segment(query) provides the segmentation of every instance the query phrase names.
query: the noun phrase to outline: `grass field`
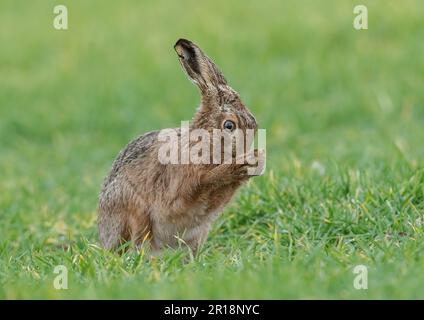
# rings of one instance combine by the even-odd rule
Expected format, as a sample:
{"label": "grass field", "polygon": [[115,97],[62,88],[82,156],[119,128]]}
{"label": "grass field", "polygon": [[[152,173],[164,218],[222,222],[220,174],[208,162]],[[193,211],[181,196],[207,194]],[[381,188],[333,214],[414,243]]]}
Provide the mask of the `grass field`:
{"label": "grass field", "polygon": [[[424,41],[424,3],[419,0],[360,1],[369,9],[369,30],[356,31],[352,26],[354,1],[170,1],[123,1],[106,3],[99,0],[30,1],[1,0],[0,8],[0,298],[276,298],[424,298]],[[267,131],[267,169],[264,176],[254,179],[245,186],[217,222],[200,254],[192,258],[185,249],[164,252],[163,256],[148,260],[146,255],[131,253],[120,256],[99,249],[96,224],[97,198],[101,183],[117,153],[131,138],[150,130],[175,126],[191,118],[198,103],[198,92],[183,74],[172,46],[180,36],[194,40],[212,57]],[[58,4],[68,5],[70,29],[59,32],[52,27],[53,7]],[[53,288],[54,267],[65,264],[69,271],[68,291]],[[368,290],[356,290],[353,285],[355,265],[368,267]]]}

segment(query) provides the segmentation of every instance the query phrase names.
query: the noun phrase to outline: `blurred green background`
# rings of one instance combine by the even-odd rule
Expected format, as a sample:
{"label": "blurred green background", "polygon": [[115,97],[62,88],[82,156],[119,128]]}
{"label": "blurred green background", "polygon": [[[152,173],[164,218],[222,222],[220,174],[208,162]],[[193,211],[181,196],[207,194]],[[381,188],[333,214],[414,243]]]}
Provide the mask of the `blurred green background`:
{"label": "blurred green background", "polygon": [[[145,1],[127,0],[116,2],[93,0],[39,1],[1,0],[0,9],[0,298],[15,298],[424,298],[423,222],[424,204],[424,61],[423,57],[424,3],[418,0],[394,1],[268,1]],[[150,260],[141,254],[113,255],[98,248],[96,221],[97,197],[101,183],[119,150],[132,138],[150,130],[176,126],[192,117],[199,101],[197,89],[187,80],[177,60],[173,45],[181,37],[194,40],[218,65],[267,133],[267,172],[249,183],[217,222],[201,254],[191,260],[185,250],[168,251],[161,258]],[[69,30],[60,31],[53,29],[53,7],[62,3],[68,7]],[[353,266],[363,264],[369,267],[369,290],[353,289]],[[369,14],[369,29],[360,31],[353,29],[353,7],[365,3]],[[53,289],[54,265],[65,264],[69,270],[69,289],[61,291]]]}

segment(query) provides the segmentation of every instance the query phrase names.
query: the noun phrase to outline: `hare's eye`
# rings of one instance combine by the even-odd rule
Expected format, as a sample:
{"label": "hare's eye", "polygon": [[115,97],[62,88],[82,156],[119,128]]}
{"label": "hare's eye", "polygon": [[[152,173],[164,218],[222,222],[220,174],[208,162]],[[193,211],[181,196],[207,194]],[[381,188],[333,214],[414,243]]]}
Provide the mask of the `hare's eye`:
{"label": "hare's eye", "polygon": [[230,120],[226,120],[223,125],[223,128],[227,130],[232,131],[236,128],[236,126],[234,122]]}

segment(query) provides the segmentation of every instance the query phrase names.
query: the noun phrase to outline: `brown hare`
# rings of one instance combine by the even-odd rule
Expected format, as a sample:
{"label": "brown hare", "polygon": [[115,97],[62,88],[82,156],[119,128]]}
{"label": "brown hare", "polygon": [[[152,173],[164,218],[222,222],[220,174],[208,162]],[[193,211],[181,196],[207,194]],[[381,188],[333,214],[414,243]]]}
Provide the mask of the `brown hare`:
{"label": "brown hare", "polygon": [[[236,161],[232,145],[230,163],[194,163],[177,164],[160,162],[158,155],[164,143],[159,137],[160,131],[155,131],[144,134],[132,141],[120,153],[114,163],[110,173],[105,180],[99,197],[98,216],[98,224],[101,243],[108,249],[116,249],[129,240],[137,246],[145,242],[155,251],[165,247],[174,247],[182,242],[195,251],[204,241],[214,220],[229,202],[239,187],[253,175],[248,173],[249,168],[258,167],[265,155],[263,151],[253,150],[254,162]],[[180,39],[174,46],[182,66],[188,76],[198,87],[201,93],[200,105],[193,119],[189,124],[189,130],[203,129],[210,133],[218,128],[229,135],[236,129],[245,133],[248,129],[255,132],[257,128],[256,120],[240,99],[238,93],[231,88],[217,66],[191,41]],[[241,155],[242,159],[248,159],[248,152]],[[181,137],[181,128],[174,130]],[[182,147],[181,141],[176,147]]]}

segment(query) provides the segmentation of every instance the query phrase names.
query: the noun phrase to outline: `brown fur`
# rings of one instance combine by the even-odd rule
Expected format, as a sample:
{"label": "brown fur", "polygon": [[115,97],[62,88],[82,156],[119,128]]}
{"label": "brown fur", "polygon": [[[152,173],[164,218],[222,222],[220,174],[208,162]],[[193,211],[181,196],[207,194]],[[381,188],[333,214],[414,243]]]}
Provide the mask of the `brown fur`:
{"label": "brown fur", "polygon": [[[251,176],[247,175],[248,164],[234,164],[185,165],[161,164],[158,160],[158,151],[161,145],[157,138],[158,132],[149,132],[129,143],[116,159],[109,175],[104,182],[99,201],[98,220],[100,239],[106,249],[115,249],[127,241],[133,241],[137,246],[147,240],[154,251],[166,247],[175,247],[181,240],[194,250],[205,241],[212,223],[230,201],[237,189]],[[215,128],[220,129],[225,120],[232,119],[241,130],[257,128],[256,120],[241,101],[238,94],[228,86],[224,76],[210,59],[194,44],[187,40],[181,39],[174,45],[181,64],[189,77],[200,89],[202,98],[200,106],[190,125],[190,129],[201,128],[211,131]]]}

